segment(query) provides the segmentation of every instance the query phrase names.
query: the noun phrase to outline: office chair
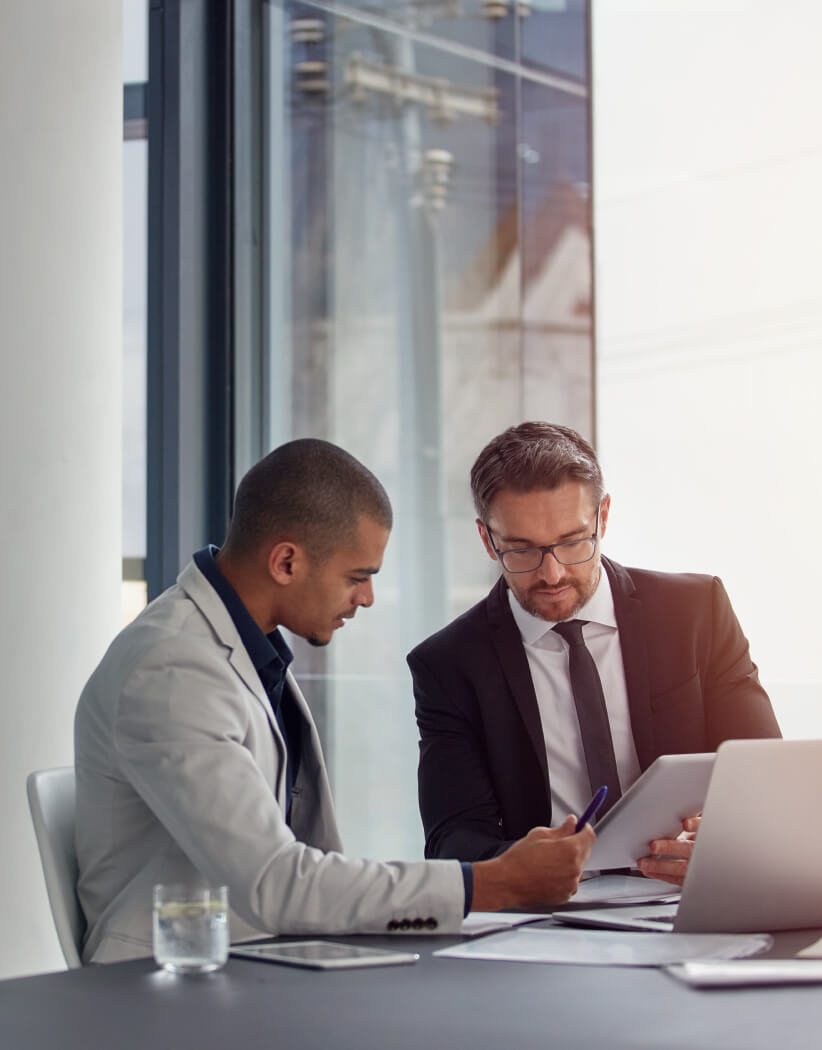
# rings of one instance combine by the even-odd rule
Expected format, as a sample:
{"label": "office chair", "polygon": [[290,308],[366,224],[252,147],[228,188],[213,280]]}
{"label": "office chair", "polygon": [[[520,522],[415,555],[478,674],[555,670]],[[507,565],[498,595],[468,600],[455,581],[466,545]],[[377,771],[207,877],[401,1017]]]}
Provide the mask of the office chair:
{"label": "office chair", "polygon": [[26,785],[29,804],[42,864],[49,901],[60,945],[69,969],[81,967],[82,942],[86,924],[76,892],[78,869],[74,837],[75,817],[75,771],[72,766],[32,772],[27,778]]}

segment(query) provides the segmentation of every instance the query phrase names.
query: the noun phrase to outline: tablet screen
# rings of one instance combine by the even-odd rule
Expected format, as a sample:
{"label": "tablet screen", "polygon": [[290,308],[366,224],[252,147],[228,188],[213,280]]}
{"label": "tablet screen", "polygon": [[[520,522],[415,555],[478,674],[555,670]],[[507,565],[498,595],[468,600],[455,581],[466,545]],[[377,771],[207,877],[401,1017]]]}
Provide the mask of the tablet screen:
{"label": "tablet screen", "polygon": [[602,869],[632,867],[638,858],[647,855],[649,841],[653,838],[676,836],[682,829],[681,818],[700,813],[704,804],[715,758],[714,753],[667,755],[657,758],[604,817],[594,826],[597,834],[587,865],[588,869]]}
{"label": "tablet screen", "polygon": [[239,957],[320,969],[331,969],[367,966],[407,964],[416,962],[420,956],[414,953],[376,948],[329,941],[312,940],[306,941],[238,945],[231,948],[231,954]]}

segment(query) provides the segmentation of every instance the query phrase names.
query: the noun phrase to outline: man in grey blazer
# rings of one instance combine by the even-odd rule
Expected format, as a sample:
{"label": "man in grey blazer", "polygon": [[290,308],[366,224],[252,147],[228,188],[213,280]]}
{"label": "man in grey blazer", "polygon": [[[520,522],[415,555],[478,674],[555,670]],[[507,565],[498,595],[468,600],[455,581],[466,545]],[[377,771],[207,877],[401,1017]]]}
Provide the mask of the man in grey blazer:
{"label": "man in grey blazer", "polygon": [[[489,443],[476,460],[470,476],[479,532],[487,554],[501,566],[501,576],[486,598],[409,653],[420,736],[419,793],[428,857],[478,860],[500,854],[531,825],[547,825],[584,804],[592,791],[610,775],[609,800],[615,800],[660,754],[711,751],[729,737],[777,737],[780,731],[723,584],[716,577],[629,569],[601,556],[600,546],[611,506],[594,450],[575,430],[533,421],[510,428]],[[591,759],[573,684],[570,642],[564,633],[575,622],[599,674],[604,722]],[[697,822],[689,821],[682,838],[656,840],[647,858],[638,859],[645,874],[682,882]]]}
{"label": "man in grey blazer", "polygon": [[534,828],[502,858],[474,864],[445,861],[386,863],[343,856],[318,736],[311,715],[288,666],[292,657],[279,626],[323,646],[354,612],[373,603],[372,577],[380,568],[391,525],[391,507],[379,481],[348,453],[326,442],[308,439],[281,446],[250,470],[238,488],[232,520],[223,548],[198,551],[176,582],[116,638],[84,689],[76,713],[78,893],[88,924],[83,960],[105,962],[151,954],[151,890],[155,883],[205,883],[229,886],[232,941],[267,934],[457,931],[466,911],[564,902],[574,893],[594,836],[589,826],[576,835],[572,819],[558,829]]}

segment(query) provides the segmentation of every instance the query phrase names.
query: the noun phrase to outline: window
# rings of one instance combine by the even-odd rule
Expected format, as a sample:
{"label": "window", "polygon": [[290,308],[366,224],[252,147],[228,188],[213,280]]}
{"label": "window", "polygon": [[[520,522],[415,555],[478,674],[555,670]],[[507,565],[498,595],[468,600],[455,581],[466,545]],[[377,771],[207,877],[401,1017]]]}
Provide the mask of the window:
{"label": "window", "polygon": [[[279,1],[242,5],[237,103],[238,165],[235,206],[235,472],[237,477],[261,454],[290,437],[325,436],[358,456],[382,479],[393,501],[396,525],[376,588],[376,603],[321,651],[294,641],[297,673],[324,738],[344,841],[351,853],[418,856],[422,837],[415,796],[416,732],[405,652],[484,594],[497,574],[476,537],[468,485],[469,466],[485,442],[506,426],[530,417],[565,422],[591,435],[593,373],[587,5],[583,3],[432,2],[370,7]],[[262,40],[258,77],[254,76],[256,40]]]}
{"label": "window", "polygon": [[124,623],[130,621],[145,604],[146,510],[146,372],[147,266],[147,150],[148,0],[123,0],[124,82],[123,207],[124,260],[123,313],[123,568],[122,613]]}
{"label": "window", "polygon": [[148,338],[148,521],[145,557],[151,597],[169,584],[195,548],[224,536],[232,490],[246,469],[265,452],[291,437],[322,436],[349,449],[381,477],[395,506],[395,528],[376,587],[376,603],[320,651],[293,639],[297,674],[323,737],[345,846],[350,853],[413,857],[423,849],[415,792],[417,736],[405,654],[412,646],[484,595],[497,574],[477,539],[468,487],[469,466],[485,442],[509,424],[534,416],[567,423],[594,436],[588,6],[581,0],[444,0],[364,6],[285,0],[236,0],[232,6],[151,1]]}

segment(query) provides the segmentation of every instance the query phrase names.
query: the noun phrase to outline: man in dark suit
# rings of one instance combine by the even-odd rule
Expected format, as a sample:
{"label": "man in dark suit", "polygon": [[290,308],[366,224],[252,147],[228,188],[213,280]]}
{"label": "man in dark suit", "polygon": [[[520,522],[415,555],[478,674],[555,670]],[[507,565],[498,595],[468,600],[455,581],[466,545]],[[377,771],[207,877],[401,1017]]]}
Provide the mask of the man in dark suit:
{"label": "man in dark suit", "polygon": [[[420,735],[419,794],[428,857],[477,860],[498,855],[530,829],[581,812],[595,788],[607,782],[610,805],[660,754],[711,751],[728,738],[780,736],[778,725],[725,590],[717,577],[628,569],[601,556],[600,543],[607,527],[610,504],[594,449],[572,429],[545,423],[526,423],[498,435],[480,454],[470,474],[479,532],[488,555],[500,563],[501,577],[486,598],[409,653]],[[653,841],[649,858],[637,859],[644,874],[682,882],[697,822],[689,821],[681,838]]]}

